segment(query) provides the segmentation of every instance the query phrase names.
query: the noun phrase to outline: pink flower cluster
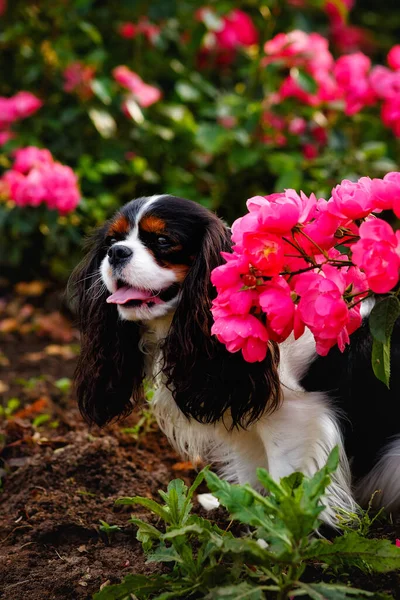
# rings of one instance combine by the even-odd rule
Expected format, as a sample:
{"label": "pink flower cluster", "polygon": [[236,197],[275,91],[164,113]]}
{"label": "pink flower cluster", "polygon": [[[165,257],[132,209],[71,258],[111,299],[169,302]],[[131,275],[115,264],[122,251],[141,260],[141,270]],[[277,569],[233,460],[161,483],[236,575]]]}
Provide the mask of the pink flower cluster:
{"label": "pink flower cluster", "polygon": [[152,44],[154,44],[161,31],[160,27],[156,25],[149,22],[145,17],[141,17],[137,23],[134,23],[130,21],[122,23],[119,27],[118,30],[120,36],[126,39],[130,39],[135,38],[142,35]]}
{"label": "pink flower cluster", "polygon": [[241,47],[247,47],[258,43],[258,32],[249,15],[240,9],[234,9],[225,15],[220,17],[215,16],[213,8],[203,7],[196,12],[196,18],[204,24],[208,30],[204,40],[202,49],[199,59],[200,66],[206,66],[209,62],[214,62],[220,65],[228,65],[232,63],[235,57],[237,49]]}
{"label": "pink flower cluster", "polygon": [[55,162],[49,150],[30,146],[15,151],[13,168],[5,173],[0,180],[0,194],[12,200],[19,206],[31,206],[35,207],[45,203],[48,208],[56,210],[63,215],[75,209],[80,199],[77,177],[71,168],[60,163]]}
{"label": "pink flower cluster", "polygon": [[[284,79],[278,91],[269,101],[270,106],[277,105],[287,98],[295,98],[304,104],[320,108],[324,106],[337,111],[342,103],[346,115],[351,116],[370,106],[376,106],[382,101],[381,117],[384,124],[393,130],[396,136],[400,138],[400,45],[392,48],[388,55],[388,63],[391,69],[381,66],[371,68],[371,60],[361,52],[343,55],[336,62],[328,49],[328,40],[316,33],[308,33],[298,30],[287,33],[280,33],[266,43],[264,47],[266,55],[263,61],[264,67],[273,64],[289,69],[289,73]],[[312,92],[306,90],[302,81],[303,73],[315,82],[316,90]]]}
{"label": "pink flower cluster", "polygon": [[113,71],[113,77],[119,84],[129,90],[138,104],[143,107],[147,107],[157,102],[161,99],[162,95],[161,91],[157,88],[146,83],[135,73],[125,66],[118,66]]}
{"label": "pink flower cluster", "polygon": [[83,100],[90,99],[93,95],[91,84],[95,74],[95,68],[91,66],[86,65],[79,61],[70,63],[63,72],[64,82],[63,89],[69,93],[75,93]]}
{"label": "pink flower cluster", "polygon": [[373,215],[384,209],[392,209],[400,218],[400,172],[393,172],[380,179],[361,178],[357,183],[345,180],[333,189],[331,198],[327,201],[291,189],[264,197],[257,196],[247,200],[248,213],[234,222],[232,228],[233,254],[222,254],[227,263],[213,270],[212,281],[218,292],[212,308],[214,320],[212,331],[231,353],[241,350],[245,359],[251,363],[265,359],[269,340],[282,343],[292,332],[296,339],[308,328],[315,337],[317,352],[324,356],[336,343],[343,352],[351,334],[361,325],[360,302],[372,293],[388,293],[398,284],[400,267],[400,232],[395,233],[389,224]]}
{"label": "pink flower cluster", "polygon": [[41,100],[29,92],[21,91],[9,98],[4,97],[0,97],[0,145],[3,144],[14,136],[9,127],[15,122],[30,116],[36,112],[43,104]]}

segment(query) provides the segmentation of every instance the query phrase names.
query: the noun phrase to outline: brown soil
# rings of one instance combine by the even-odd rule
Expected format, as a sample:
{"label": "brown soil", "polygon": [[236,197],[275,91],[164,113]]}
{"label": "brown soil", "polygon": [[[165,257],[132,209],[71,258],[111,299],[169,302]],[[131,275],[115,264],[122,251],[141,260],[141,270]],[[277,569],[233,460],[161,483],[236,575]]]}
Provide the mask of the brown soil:
{"label": "brown soil", "polygon": [[[103,430],[89,429],[82,421],[71,394],[61,394],[54,384],[60,377],[72,377],[75,360],[43,355],[36,363],[29,359],[40,357],[50,341],[13,333],[1,337],[4,366],[0,368],[0,380],[9,385],[3,404],[16,395],[30,411],[38,399],[46,399],[45,413],[52,419],[40,426],[32,426],[36,413],[18,416],[21,406],[13,417],[0,421],[2,453],[0,472],[5,478],[0,499],[0,597],[6,600],[88,600],[106,581],[119,582],[128,572],[145,573],[155,569],[147,567],[133,527],[127,524],[130,512],[144,517],[146,512],[139,507],[114,507],[115,500],[122,496],[142,495],[157,498],[157,489],[165,488],[170,478],[189,476],[190,465],[180,463],[162,434],[154,429],[137,440],[120,429],[135,424],[135,417],[131,417],[122,424],[112,426]],[[121,531],[108,536],[100,531],[100,520],[121,527]],[[26,380],[45,374],[45,380],[39,381],[31,388],[17,379],[22,377]]]}

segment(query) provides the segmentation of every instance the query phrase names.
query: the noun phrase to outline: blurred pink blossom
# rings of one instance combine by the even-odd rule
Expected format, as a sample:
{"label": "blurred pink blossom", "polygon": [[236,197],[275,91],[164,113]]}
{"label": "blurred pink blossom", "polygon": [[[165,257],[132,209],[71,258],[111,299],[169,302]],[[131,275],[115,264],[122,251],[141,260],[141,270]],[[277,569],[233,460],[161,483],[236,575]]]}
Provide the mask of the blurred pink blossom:
{"label": "blurred pink blossom", "polygon": [[65,69],[63,73],[64,81],[63,89],[67,92],[72,93],[76,93],[81,99],[86,100],[93,96],[93,92],[91,88],[91,83],[95,74],[95,68],[91,66],[83,64],[82,62],[77,61],[69,64]]}
{"label": "blurred pink blossom", "polygon": [[146,83],[135,73],[125,66],[118,66],[113,71],[113,77],[120,85],[131,91],[139,105],[143,107],[147,107],[155,103],[161,99],[162,94],[159,89]]}

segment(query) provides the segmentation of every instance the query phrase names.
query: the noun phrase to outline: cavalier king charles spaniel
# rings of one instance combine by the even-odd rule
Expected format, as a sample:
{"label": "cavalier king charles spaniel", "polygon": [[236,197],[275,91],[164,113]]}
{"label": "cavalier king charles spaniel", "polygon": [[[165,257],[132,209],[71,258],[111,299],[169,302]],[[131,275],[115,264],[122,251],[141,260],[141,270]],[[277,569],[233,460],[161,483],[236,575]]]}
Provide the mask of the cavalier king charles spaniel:
{"label": "cavalier king charles spaniel", "polygon": [[[170,195],[158,195],[131,200],[89,240],[86,257],[74,272],[71,279],[82,338],[82,348],[76,372],[76,387],[80,410],[87,421],[101,425],[128,414],[143,397],[143,379],[148,379],[156,389],[151,405],[159,425],[178,452],[195,461],[200,458],[215,463],[226,478],[239,483],[249,482],[257,488],[256,467],[266,467],[275,479],[298,470],[310,476],[325,464],[328,454],[336,445],[340,449],[340,465],[331,482],[326,501],[325,521],[334,524],[336,511],[354,512],[357,502],[367,503],[375,490],[380,489],[379,503],[394,511],[400,504],[400,425],[400,372],[395,368],[400,362],[399,325],[395,329],[392,350],[392,374],[390,391],[377,380],[371,369],[371,340],[367,322],[353,335],[350,346],[342,355],[336,347],[324,358],[317,356],[312,335],[306,333],[297,341],[290,339],[279,345],[272,342],[264,362],[247,363],[240,353],[229,353],[210,331],[213,322],[210,307],[216,293],[210,281],[211,271],[224,262],[220,253],[231,249],[230,230],[217,216],[199,204]],[[366,317],[371,307],[366,301],[363,310]]]}

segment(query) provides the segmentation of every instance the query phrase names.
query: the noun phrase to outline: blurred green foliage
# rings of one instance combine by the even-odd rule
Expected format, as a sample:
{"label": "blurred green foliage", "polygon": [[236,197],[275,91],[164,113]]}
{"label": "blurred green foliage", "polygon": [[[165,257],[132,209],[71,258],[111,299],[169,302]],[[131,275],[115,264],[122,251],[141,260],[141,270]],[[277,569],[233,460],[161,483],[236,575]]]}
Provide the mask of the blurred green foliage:
{"label": "blurred green foliage", "polygon": [[[0,201],[0,262],[16,276],[46,274],[64,280],[80,255],[81,238],[110,216],[119,206],[136,196],[166,193],[187,197],[215,210],[230,222],[244,212],[246,199],[256,194],[265,194],[291,187],[329,197],[330,188],[343,179],[365,175],[380,176],[399,164],[399,145],[391,132],[383,127],[377,111],[365,111],[350,118],[339,117],[337,112],[320,110],[288,100],[276,110],[285,116],[300,117],[324,126],[329,138],[315,159],[305,158],[298,136],[288,137],[285,147],[265,141],[261,118],[265,108],[265,99],[279,87],[283,75],[274,67],[262,68],[263,43],[278,33],[297,28],[329,35],[328,20],[321,0],[306,0],[301,8],[288,0],[208,1],[218,14],[224,15],[234,8],[245,10],[257,27],[260,36],[259,45],[239,50],[231,64],[224,66],[209,62],[200,69],[198,54],[206,32],[205,25],[195,18],[195,11],[206,3],[194,0],[121,1],[117,3],[106,0],[13,0],[0,20],[0,96],[10,96],[21,90],[31,91],[43,100],[44,105],[39,112],[14,126],[16,137],[0,148],[0,168],[10,168],[10,154],[14,148],[32,145],[49,148],[56,160],[71,166],[79,176],[82,194],[81,203],[75,212],[64,217],[43,208],[20,208]],[[354,13],[354,22],[370,28],[376,57],[382,62],[400,24],[400,11],[395,1],[389,15],[371,2],[359,1]],[[163,99],[146,109],[134,104],[128,117],[120,110],[124,92],[112,77],[112,69],[125,64],[145,81],[162,89]],[[91,84],[92,95],[89,99],[64,91],[63,71],[76,60],[95,68],[95,77]],[[143,15],[160,27],[160,33],[151,44],[143,35],[126,40],[117,32],[122,22],[137,22]],[[234,126],[224,127],[227,118],[234,119]]]}

